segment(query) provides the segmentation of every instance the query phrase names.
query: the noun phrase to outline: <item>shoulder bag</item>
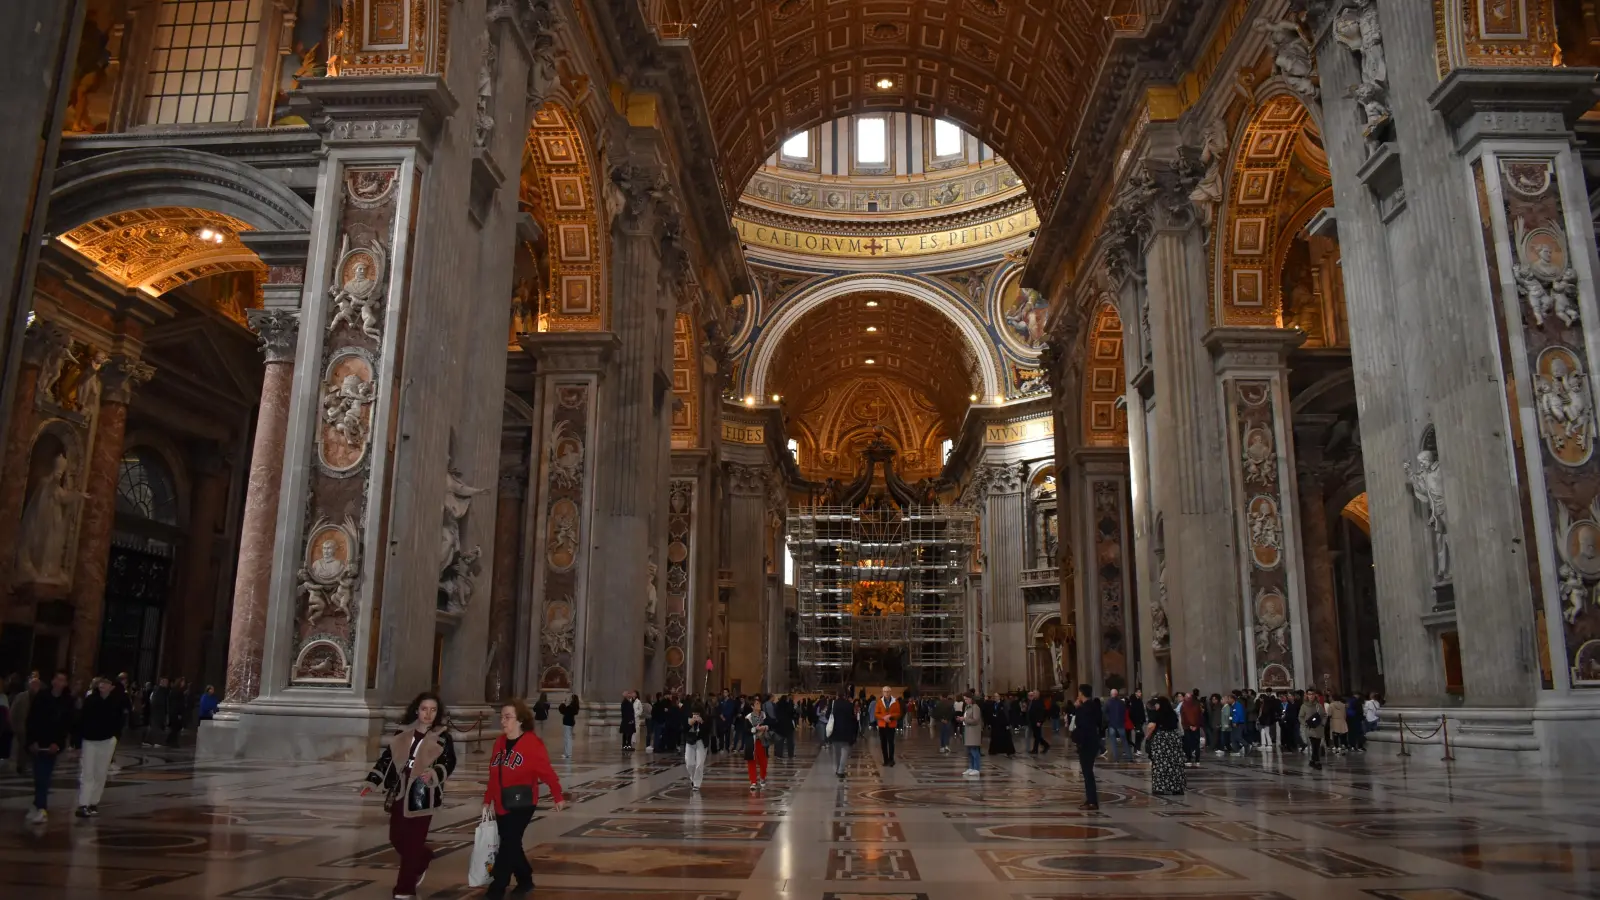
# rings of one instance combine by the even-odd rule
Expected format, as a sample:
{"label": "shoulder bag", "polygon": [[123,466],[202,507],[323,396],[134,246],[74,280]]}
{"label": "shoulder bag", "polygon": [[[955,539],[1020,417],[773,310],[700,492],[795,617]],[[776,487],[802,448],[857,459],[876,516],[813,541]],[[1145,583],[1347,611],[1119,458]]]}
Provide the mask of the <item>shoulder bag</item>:
{"label": "shoulder bag", "polygon": [[[536,804],[535,785],[519,785],[507,786],[503,785],[500,794],[500,805],[508,812],[532,811]],[[520,742],[522,734],[515,741],[508,745],[505,752],[500,761],[500,765],[503,769],[506,762],[511,756],[515,748]]]}

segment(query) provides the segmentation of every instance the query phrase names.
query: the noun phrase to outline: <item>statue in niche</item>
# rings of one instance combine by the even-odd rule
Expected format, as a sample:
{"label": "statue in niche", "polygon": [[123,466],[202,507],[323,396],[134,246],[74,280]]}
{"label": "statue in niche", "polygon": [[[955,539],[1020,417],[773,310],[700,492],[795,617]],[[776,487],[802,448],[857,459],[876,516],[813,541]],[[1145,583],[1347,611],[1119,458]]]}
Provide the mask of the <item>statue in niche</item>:
{"label": "statue in niche", "polygon": [[462,523],[469,512],[473,498],[486,492],[488,488],[474,488],[464,483],[454,465],[447,465],[446,478],[446,492],[443,509],[439,564],[439,608],[458,613],[464,611],[470,599],[474,585],[474,579],[480,570],[481,547],[463,549],[461,541]]}
{"label": "statue in niche", "polygon": [[19,583],[65,584],[67,580],[66,563],[66,544],[72,525],[74,508],[89,495],[69,487],[69,461],[65,453],[58,453],[54,459],[49,473],[40,480],[29,496],[24,508],[16,563]]}
{"label": "statue in niche", "polygon": [[443,610],[453,613],[463,613],[469,605],[475,586],[475,578],[481,571],[481,547],[474,548],[460,552],[441,575],[439,588]]}
{"label": "statue in niche", "polygon": [[74,383],[70,388],[64,387],[61,393],[64,400],[70,395],[70,406],[86,416],[93,416],[98,410],[102,390],[101,371],[110,358],[106,353],[98,349],[93,349],[89,361],[86,366],[78,375]]}
{"label": "statue in niche", "polygon": [[1369,155],[1386,137],[1393,118],[1386,97],[1387,75],[1378,10],[1374,0],[1361,0],[1354,6],[1343,9],[1333,23],[1332,37],[1360,60],[1361,80],[1349,90],[1347,95],[1355,100],[1365,120],[1363,131]]}
{"label": "statue in niche", "polygon": [[332,540],[323,540],[320,546],[320,555],[298,573],[299,591],[307,595],[306,622],[313,625],[321,618],[332,615],[349,616],[355,578],[353,567],[336,556],[336,543]]}
{"label": "statue in niche", "polygon": [[68,362],[78,362],[67,343],[63,342],[58,344],[51,344],[42,361],[36,383],[36,398],[41,401],[49,400],[53,402],[55,389]]}
{"label": "statue in niche", "polygon": [[1565,622],[1570,625],[1575,624],[1578,616],[1582,611],[1590,596],[1590,589],[1581,575],[1570,565],[1564,563],[1559,570],[1560,581],[1559,591],[1563,606],[1562,615]]}
{"label": "statue in niche", "polygon": [[1444,584],[1450,582],[1450,559],[1447,535],[1446,510],[1440,465],[1435,450],[1425,447],[1418,452],[1414,466],[1408,463],[1404,465],[1404,471],[1417,500],[1425,506],[1434,537],[1435,567],[1435,584]]}
{"label": "statue in niche", "polygon": [[647,575],[646,616],[644,642],[646,653],[653,653],[659,641],[660,635],[660,629],[656,622],[658,599],[658,593],[656,584],[658,568],[653,558],[647,563]]}
{"label": "statue in niche", "polygon": [[497,63],[497,52],[491,37],[486,32],[484,36],[485,43],[482,51],[477,79],[477,90],[476,105],[473,121],[473,149],[485,150],[493,136],[495,122],[492,113],[494,94],[494,80]]}

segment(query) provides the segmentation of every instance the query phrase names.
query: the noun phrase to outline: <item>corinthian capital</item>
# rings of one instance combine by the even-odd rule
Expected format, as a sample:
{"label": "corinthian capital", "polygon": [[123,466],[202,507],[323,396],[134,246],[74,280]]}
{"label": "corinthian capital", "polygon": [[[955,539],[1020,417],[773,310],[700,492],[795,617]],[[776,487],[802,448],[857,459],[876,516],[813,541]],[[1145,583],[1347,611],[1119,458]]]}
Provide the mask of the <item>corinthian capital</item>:
{"label": "corinthian capital", "polygon": [[153,367],[130,357],[119,355],[110,358],[100,369],[100,379],[102,387],[102,402],[114,402],[126,405],[130,402],[133,390],[153,378],[155,371]]}
{"label": "corinthian capital", "polygon": [[246,313],[250,327],[257,333],[266,363],[292,362],[295,355],[299,325],[299,309],[248,309]]}
{"label": "corinthian capital", "polygon": [[768,496],[768,467],[729,462],[723,465],[728,478],[729,493],[737,495],[763,497]]}
{"label": "corinthian capital", "polygon": [[668,204],[675,212],[675,205],[670,184],[663,173],[656,169],[629,163],[612,167],[604,188],[607,213],[614,223],[630,231],[647,231],[655,224],[652,218],[662,204]]}

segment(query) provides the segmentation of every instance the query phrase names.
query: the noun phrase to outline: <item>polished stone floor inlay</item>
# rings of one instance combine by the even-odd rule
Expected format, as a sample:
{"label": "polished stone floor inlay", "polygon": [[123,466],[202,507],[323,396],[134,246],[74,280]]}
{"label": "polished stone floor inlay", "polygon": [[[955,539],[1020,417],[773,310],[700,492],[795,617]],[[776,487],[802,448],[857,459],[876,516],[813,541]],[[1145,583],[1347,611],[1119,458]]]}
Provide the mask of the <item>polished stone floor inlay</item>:
{"label": "polished stone floor inlay", "polygon": [[[843,782],[804,729],[794,759],[772,759],[764,791],[750,791],[742,758],[713,754],[700,792],[691,790],[679,757],[621,753],[612,735],[578,738],[575,760],[555,762],[574,805],[561,812],[541,805],[525,839],[538,883],[535,900],[1124,900],[1173,897],[1192,900],[1518,900],[1537,897],[1600,898],[1600,792],[1588,780],[1375,755],[1335,757],[1318,773],[1298,754],[1206,758],[1182,797],[1152,797],[1143,763],[1100,767],[1101,811],[1086,811],[1076,762],[1059,742],[1046,757],[985,758],[981,778],[963,778],[964,756],[939,754],[926,729],[914,728],[902,739],[897,767],[879,765],[876,741],[858,746]],[[388,842],[388,821],[376,796],[358,796],[364,763],[196,765],[188,751],[135,749],[121,752],[98,819],[72,818],[76,763],[65,759],[54,781],[51,821],[42,827],[23,824],[30,784],[17,776],[0,775],[0,900],[86,900],[103,897],[263,900],[388,900],[399,861]],[[484,891],[464,884],[488,761],[478,750],[464,755],[429,838],[437,856],[419,896],[428,900],[480,900]]]}

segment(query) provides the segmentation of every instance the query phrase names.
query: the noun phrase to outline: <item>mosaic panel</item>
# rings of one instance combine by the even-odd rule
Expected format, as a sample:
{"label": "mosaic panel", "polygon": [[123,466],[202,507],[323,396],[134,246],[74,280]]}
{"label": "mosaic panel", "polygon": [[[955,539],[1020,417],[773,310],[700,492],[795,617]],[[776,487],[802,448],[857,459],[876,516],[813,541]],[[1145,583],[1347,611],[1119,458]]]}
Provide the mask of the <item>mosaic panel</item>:
{"label": "mosaic panel", "polygon": [[858,821],[832,821],[831,824],[829,841],[841,843],[902,843],[906,840],[902,826],[897,822],[872,819],[865,819]]}
{"label": "mosaic panel", "polygon": [[1126,607],[1126,581],[1124,569],[1124,485],[1120,480],[1095,480],[1090,486],[1093,508],[1095,566],[1101,669],[1108,686],[1126,686],[1129,672],[1129,658]]}
{"label": "mosaic panel", "polygon": [[1148,836],[1121,825],[1063,823],[1026,823],[955,825],[956,830],[967,841],[973,843],[1023,842],[1103,842],[1152,839]]}
{"label": "mosaic panel", "polygon": [[1469,839],[1445,846],[1407,846],[1406,850],[1458,865],[1495,874],[1518,874],[1600,872],[1600,844],[1546,843],[1501,841],[1478,841]]}
{"label": "mosaic panel", "polygon": [[688,656],[691,627],[690,603],[695,559],[693,541],[696,505],[697,481],[691,478],[672,478],[669,487],[665,625],[663,630],[665,685],[668,690],[683,690],[691,687],[688,683],[690,672]]}
{"label": "mosaic panel", "polygon": [[528,855],[535,872],[552,875],[746,879],[750,878],[765,848],[729,847],[672,847],[656,845],[599,846],[571,843],[543,843],[531,849]]}
{"label": "mosaic panel", "polygon": [[1097,848],[1093,850],[977,850],[979,858],[996,877],[1005,881],[1197,880],[1231,879],[1239,876],[1195,854],[1180,850],[1110,850]]}
{"label": "mosaic panel", "polygon": [[826,879],[832,881],[917,881],[921,880],[910,850],[875,848],[829,848]]}
{"label": "mosaic panel", "polygon": [[1293,847],[1289,848],[1254,848],[1257,852],[1302,870],[1314,873],[1324,878],[1399,877],[1411,874],[1347,853],[1324,847]]}
{"label": "mosaic panel", "polygon": [[777,823],[768,821],[725,821],[695,817],[677,819],[621,818],[606,818],[596,819],[562,834],[567,838],[592,838],[626,840],[699,840],[766,841],[771,839],[777,828]]}

